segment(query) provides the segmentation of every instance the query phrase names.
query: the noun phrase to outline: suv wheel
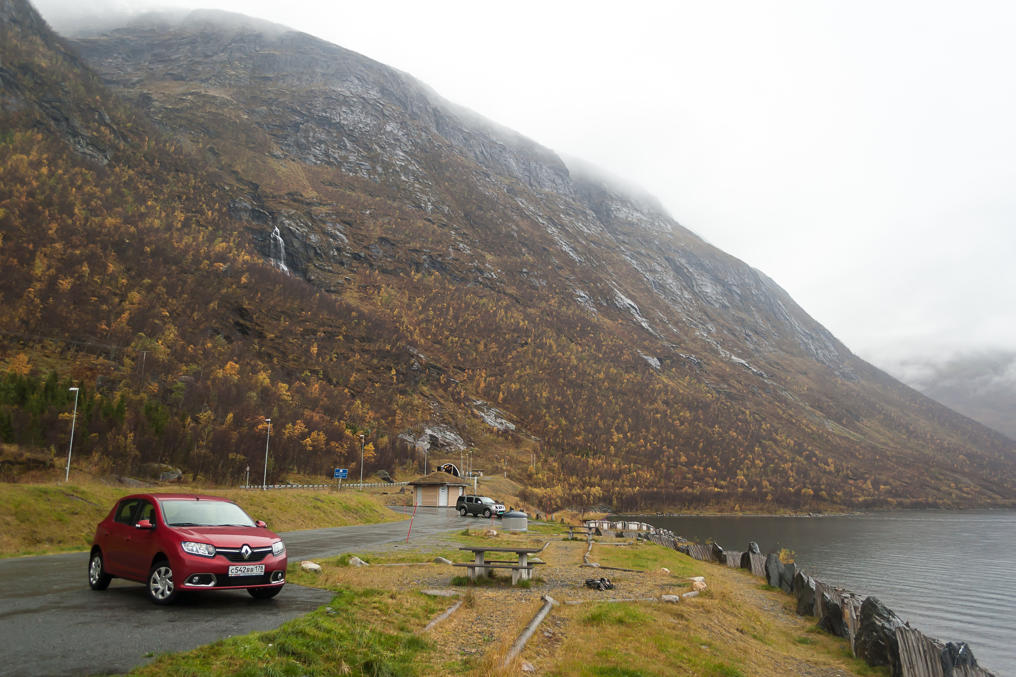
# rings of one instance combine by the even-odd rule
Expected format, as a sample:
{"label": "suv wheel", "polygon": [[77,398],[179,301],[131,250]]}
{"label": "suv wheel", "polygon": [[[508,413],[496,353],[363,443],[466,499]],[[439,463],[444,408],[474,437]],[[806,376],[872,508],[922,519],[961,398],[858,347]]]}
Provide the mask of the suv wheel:
{"label": "suv wheel", "polygon": [[157,604],[169,604],[176,600],[178,592],[175,586],[172,568],[169,562],[165,560],[160,560],[153,565],[148,575],[146,587],[150,599]]}
{"label": "suv wheel", "polygon": [[460,515],[460,516],[465,517],[467,514],[467,509],[463,506],[462,506],[457,509]]}
{"label": "suv wheel", "polygon": [[483,516],[486,518],[490,518],[492,514],[492,512],[489,508],[485,508],[483,511]]}
{"label": "suv wheel", "polygon": [[112,577],[105,572],[102,555],[100,550],[96,549],[92,554],[89,563],[89,573],[88,575],[90,587],[94,590],[105,590],[109,585]]}

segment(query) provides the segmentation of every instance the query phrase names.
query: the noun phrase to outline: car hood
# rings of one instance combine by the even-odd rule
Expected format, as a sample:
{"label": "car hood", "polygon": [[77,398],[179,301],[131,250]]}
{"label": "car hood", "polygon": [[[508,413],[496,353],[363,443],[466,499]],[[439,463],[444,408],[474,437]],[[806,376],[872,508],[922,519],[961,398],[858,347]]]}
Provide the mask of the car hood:
{"label": "car hood", "polygon": [[277,534],[264,528],[254,527],[169,527],[184,540],[190,540],[209,543],[217,547],[239,547],[246,544],[252,547],[261,547],[268,546],[280,538]]}

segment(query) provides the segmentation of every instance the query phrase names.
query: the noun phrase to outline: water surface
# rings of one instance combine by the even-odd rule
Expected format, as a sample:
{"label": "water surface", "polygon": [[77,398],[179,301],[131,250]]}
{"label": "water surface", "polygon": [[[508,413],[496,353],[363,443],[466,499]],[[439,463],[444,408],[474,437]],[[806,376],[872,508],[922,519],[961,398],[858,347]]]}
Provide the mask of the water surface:
{"label": "water surface", "polygon": [[687,517],[631,516],[697,542],[712,540],[728,549],[745,550],[749,541],[756,541],[764,552],[787,548],[795,552],[797,563],[811,576],[862,595],[874,595],[920,631],[943,641],[967,641],[981,665],[999,675],[1016,675],[1016,511],[971,512],[922,511],[826,517]]}

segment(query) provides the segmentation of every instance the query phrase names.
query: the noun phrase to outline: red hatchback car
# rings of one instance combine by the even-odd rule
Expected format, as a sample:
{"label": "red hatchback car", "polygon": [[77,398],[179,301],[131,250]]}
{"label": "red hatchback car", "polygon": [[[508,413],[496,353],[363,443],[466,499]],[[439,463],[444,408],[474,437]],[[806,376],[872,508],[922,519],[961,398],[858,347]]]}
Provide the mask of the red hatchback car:
{"label": "red hatchback car", "polygon": [[105,590],[114,576],[145,583],[150,599],[157,604],[170,604],[183,591],[246,589],[251,596],[260,599],[275,597],[285,584],[287,561],[285,546],[281,538],[267,529],[264,522],[255,522],[234,502],[219,497],[178,494],[136,494],[120,499],[103,521],[98,524],[91,549],[88,571],[89,584],[93,590]]}

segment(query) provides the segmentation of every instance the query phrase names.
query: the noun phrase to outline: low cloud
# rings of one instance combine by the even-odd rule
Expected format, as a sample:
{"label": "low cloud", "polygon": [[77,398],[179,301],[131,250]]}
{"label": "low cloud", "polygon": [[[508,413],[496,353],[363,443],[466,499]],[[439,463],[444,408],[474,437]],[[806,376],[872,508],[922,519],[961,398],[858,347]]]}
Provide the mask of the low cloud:
{"label": "low cloud", "polygon": [[938,361],[932,358],[905,359],[888,368],[893,375],[935,400],[1016,440],[1016,420],[1013,415],[1016,410],[1016,351],[999,349],[958,353]]}

